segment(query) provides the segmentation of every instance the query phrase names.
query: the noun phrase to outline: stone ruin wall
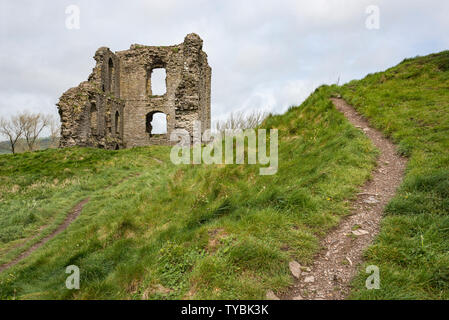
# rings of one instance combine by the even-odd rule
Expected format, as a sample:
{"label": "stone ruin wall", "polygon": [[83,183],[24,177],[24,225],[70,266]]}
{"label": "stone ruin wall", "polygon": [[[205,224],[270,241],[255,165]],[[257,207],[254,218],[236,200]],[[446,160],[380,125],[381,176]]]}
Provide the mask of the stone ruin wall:
{"label": "stone ruin wall", "polygon": [[[69,89],[61,97],[57,105],[61,119],[61,147],[78,145],[110,149],[116,149],[157,144],[169,144],[170,133],[175,129],[186,129],[192,137],[194,120],[201,121],[203,131],[210,128],[211,119],[210,102],[211,69],[208,64],[206,53],[202,51],[202,40],[197,34],[188,34],[182,44],[171,46],[151,46],[133,45],[127,50],[113,53],[106,47],[99,48],[94,57],[96,65],[88,79],[77,87]],[[151,72],[157,68],[164,68],[166,72],[166,94],[159,96],[153,95],[151,91]],[[159,112],[165,113],[167,122],[167,134],[158,135],[150,134],[152,116]]]}

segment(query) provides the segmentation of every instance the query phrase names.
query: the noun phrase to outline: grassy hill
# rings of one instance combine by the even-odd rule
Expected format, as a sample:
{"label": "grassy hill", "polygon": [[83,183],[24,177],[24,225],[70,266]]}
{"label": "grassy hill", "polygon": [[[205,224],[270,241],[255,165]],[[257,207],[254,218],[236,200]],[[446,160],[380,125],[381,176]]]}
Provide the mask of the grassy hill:
{"label": "grassy hill", "polygon": [[[319,238],[330,228],[336,225],[340,217],[348,213],[347,200],[368,177],[374,163],[375,151],[366,137],[347,122],[343,116],[331,106],[328,88],[322,88],[299,108],[293,108],[285,115],[267,119],[266,126],[280,128],[279,172],[272,176],[260,176],[258,166],[240,165],[214,166],[175,166],[169,160],[169,148],[152,147],[115,151],[76,148],[0,156],[1,193],[0,218],[1,263],[11,259],[53,230],[77,202],[87,197],[91,198],[81,215],[66,231],[37,251],[20,265],[0,274],[0,293],[2,297],[47,298],[263,298],[267,289],[282,290],[293,282],[288,270],[288,262],[293,258],[304,264],[311,262],[313,255],[318,249]],[[81,288],[78,292],[65,289],[65,267],[73,263],[81,269]],[[25,247],[16,247],[27,239]]]}
{"label": "grassy hill", "polygon": [[[270,116],[262,127],[279,129],[279,170],[275,176],[260,176],[256,165],[173,165],[169,159],[170,148],[157,146],[115,151],[75,148],[0,156],[0,264],[12,260],[55,229],[75,204],[86,198],[90,198],[78,219],[66,230],[19,264],[0,274],[0,298],[63,298],[86,299],[92,298],[175,299],[261,299],[268,289],[283,293],[293,281],[288,269],[288,262],[293,259],[304,265],[310,264],[319,248],[319,240],[349,212],[348,200],[354,197],[358,189],[370,176],[377,152],[361,131],[351,126],[329,101],[330,96],[340,94],[400,145],[400,151],[410,157],[406,178],[398,194],[390,204],[378,240],[366,253],[367,263],[379,265],[381,272],[381,289],[368,291],[364,287],[365,273],[355,279],[352,298],[448,298],[449,194],[449,70],[449,52],[405,61],[396,67],[343,86],[321,86],[300,106],[290,108],[284,115]],[[65,266],[76,264],[81,272],[81,290],[65,289]]]}
{"label": "grassy hill", "polygon": [[360,81],[352,81],[338,90],[356,109],[370,119],[371,123],[393,139],[400,147],[401,152],[410,158],[405,179],[397,195],[388,206],[381,233],[375,245],[370,248],[366,254],[368,264],[378,265],[381,271],[382,290],[364,290],[364,274],[360,275],[355,284],[357,289],[353,292],[352,298],[392,298],[403,299],[449,298],[449,50],[437,54],[405,60],[399,65],[384,72],[373,74]]}

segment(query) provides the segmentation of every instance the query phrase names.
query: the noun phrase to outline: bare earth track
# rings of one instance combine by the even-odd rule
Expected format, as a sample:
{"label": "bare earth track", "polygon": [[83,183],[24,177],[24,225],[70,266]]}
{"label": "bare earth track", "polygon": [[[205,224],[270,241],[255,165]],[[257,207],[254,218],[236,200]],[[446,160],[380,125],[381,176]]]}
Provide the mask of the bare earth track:
{"label": "bare earth track", "polygon": [[[1,272],[15,265],[27,257],[46,243],[55,237],[63,231],[68,228],[71,223],[79,216],[84,206],[89,202],[90,198],[86,198],[81,200],[78,204],[74,206],[61,225],[60,225],[51,233],[45,237],[15,258],[9,262],[0,266],[0,272]],[[139,172],[138,174],[133,175],[129,176],[122,179],[117,183],[110,186],[110,187],[119,185],[124,182],[132,178],[140,176]],[[157,163],[162,163],[160,159],[153,158]],[[24,244],[18,245],[23,246]],[[35,238],[34,236],[31,240]]]}
{"label": "bare earth track", "polygon": [[344,218],[338,227],[330,232],[321,242],[322,250],[316,257],[315,261],[310,268],[305,268],[294,262],[289,263],[293,274],[298,278],[297,282],[283,298],[296,300],[309,299],[327,299],[336,300],[343,299],[348,295],[350,288],[350,282],[357,272],[359,266],[362,262],[362,255],[365,249],[370,245],[377,234],[384,209],[395,193],[402,180],[407,160],[398,155],[395,145],[384,137],[382,133],[370,127],[368,121],[358,114],[356,110],[341,99],[334,98],[332,101],[337,109],[355,126],[364,131],[367,136],[380,151],[376,169],[372,173],[372,179],[366,182],[361,191],[351,203],[351,213],[348,217]]}
{"label": "bare earth track", "polygon": [[1,272],[15,265],[27,257],[32,253],[63,231],[78,217],[81,212],[83,208],[88,202],[90,198],[86,198],[75,205],[65,219],[63,223],[56,228],[53,232],[48,235],[32,246],[24,252],[11,261],[5,264],[0,266],[0,272]]}

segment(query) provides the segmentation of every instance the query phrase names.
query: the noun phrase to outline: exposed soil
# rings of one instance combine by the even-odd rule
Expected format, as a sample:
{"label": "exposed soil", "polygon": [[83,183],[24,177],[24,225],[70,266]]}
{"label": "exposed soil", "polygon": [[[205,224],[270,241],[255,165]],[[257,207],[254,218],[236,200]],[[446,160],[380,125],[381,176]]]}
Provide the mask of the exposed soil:
{"label": "exposed soil", "polygon": [[88,202],[90,198],[86,198],[78,203],[78,204],[74,206],[62,224],[50,234],[45,237],[21,254],[11,261],[5,264],[0,266],[0,272],[1,272],[15,265],[27,257],[32,253],[41,247],[50,240],[62,232],[78,217],[81,212],[83,208]]}
{"label": "exposed soil", "polygon": [[343,299],[348,295],[350,288],[350,282],[357,272],[361,263],[363,262],[362,255],[378,233],[380,223],[384,209],[387,204],[395,194],[397,188],[401,183],[406,165],[406,158],[399,156],[395,145],[386,138],[377,130],[370,127],[369,123],[351,106],[341,99],[332,99],[335,106],[353,125],[362,130],[380,151],[376,169],[372,173],[372,179],[367,181],[356,198],[351,204],[351,214],[343,219],[338,227],[330,232],[321,242],[322,251],[318,253],[312,266],[306,268],[300,267],[298,272],[298,263],[290,262],[290,268],[298,279],[296,283],[283,298],[296,300],[309,299],[323,299],[336,300]]}

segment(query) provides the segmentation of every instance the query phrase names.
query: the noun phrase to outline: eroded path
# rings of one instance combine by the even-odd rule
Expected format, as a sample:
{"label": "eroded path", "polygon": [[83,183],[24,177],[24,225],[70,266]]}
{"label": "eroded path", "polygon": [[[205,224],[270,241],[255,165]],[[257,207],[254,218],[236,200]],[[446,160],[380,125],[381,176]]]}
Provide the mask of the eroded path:
{"label": "eroded path", "polygon": [[[35,251],[41,247],[46,243],[68,228],[73,221],[79,216],[85,206],[91,198],[87,197],[76,204],[70,211],[63,222],[54,230],[48,235],[33,245],[25,251],[9,262],[0,266],[0,272],[1,272],[15,265],[30,255]],[[119,182],[108,187],[106,190],[112,187],[117,186],[128,180],[132,178],[138,177],[142,174],[138,173],[133,175],[122,178]],[[162,163],[160,159],[153,158],[156,162]],[[26,241],[18,246],[23,246],[28,242]],[[30,239],[32,240],[40,234]]]}
{"label": "eroded path", "polygon": [[66,229],[79,215],[84,207],[88,202],[90,198],[86,198],[73,207],[69,214],[66,217],[63,223],[58,226],[55,230],[45,237],[36,243],[28,249],[15,258],[9,262],[5,264],[0,266],[0,272],[1,272],[15,265],[27,257],[32,253],[41,247],[50,240]]}
{"label": "eroded path", "polygon": [[290,268],[297,279],[296,283],[284,299],[344,299],[349,292],[351,279],[355,276],[362,261],[362,254],[371,243],[379,231],[379,226],[385,207],[394,195],[402,180],[407,160],[398,155],[396,146],[386,138],[378,130],[371,128],[368,122],[352,107],[343,100],[334,98],[332,100],[335,106],[353,125],[362,130],[380,151],[376,169],[372,173],[372,179],[367,181],[356,198],[351,204],[351,214],[342,220],[339,226],[328,234],[322,241],[321,245],[323,249],[317,256],[313,265],[306,269],[294,262],[290,262]]}

